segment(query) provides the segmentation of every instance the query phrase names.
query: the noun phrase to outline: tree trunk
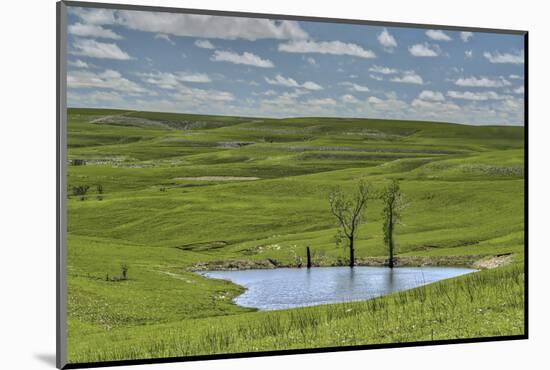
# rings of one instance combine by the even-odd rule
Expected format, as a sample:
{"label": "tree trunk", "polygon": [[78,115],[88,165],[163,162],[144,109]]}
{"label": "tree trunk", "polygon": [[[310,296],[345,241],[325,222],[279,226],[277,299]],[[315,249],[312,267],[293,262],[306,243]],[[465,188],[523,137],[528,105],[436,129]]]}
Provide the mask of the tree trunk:
{"label": "tree trunk", "polygon": [[311,260],[310,247],[308,246],[306,247],[307,255],[307,268],[311,268],[312,264],[311,265]]}
{"label": "tree trunk", "polygon": [[389,267],[392,268],[394,267],[394,252],[393,231],[393,210],[391,210],[390,212],[389,229],[389,233],[388,231],[389,237],[388,243],[389,251]]}
{"label": "tree trunk", "polygon": [[354,251],[354,238],[353,236],[349,238],[350,257],[349,266],[349,267],[353,268],[355,264]]}

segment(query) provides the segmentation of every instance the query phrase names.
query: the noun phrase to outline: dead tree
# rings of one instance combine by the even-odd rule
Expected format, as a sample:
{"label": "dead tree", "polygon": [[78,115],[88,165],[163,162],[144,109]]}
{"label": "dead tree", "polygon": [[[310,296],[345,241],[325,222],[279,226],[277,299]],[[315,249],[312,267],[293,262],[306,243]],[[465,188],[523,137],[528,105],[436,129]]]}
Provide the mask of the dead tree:
{"label": "dead tree", "polygon": [[338,244],[346,238],[348,242],[349,252],[349,266],[354,268],[355,262],[355,254],[354,243],[359,225],[365,222],[365,214],[370,192],[370,185],[362,179],[358,183],[357,190],[351,196],[347,196],[341,188],[337,188],[330,192],[329,197],[330,208],[332,213],[338,221],[339,229],[336,239]]}
{"label": "dead tree", "polygon": [[398,181],[394,179],[390,183],[382,195],[384,206],[382,214],[384,222],[383,224],[384,242],[388,249],[389,258],[388,265],[390,268],[394,268],[395,250],[394,232],[396,224],[399,222],[400,214],[401,209],[404,207],[404,202]]}

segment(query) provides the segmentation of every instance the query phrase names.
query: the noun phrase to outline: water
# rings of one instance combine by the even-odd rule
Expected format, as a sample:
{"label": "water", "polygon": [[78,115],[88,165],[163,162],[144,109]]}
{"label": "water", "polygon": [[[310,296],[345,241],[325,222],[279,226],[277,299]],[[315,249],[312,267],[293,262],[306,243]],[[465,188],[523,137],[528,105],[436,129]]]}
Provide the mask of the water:
{"label": "water", "polygon": [[322,267],[307,269],[288,268],[228,271],[210,271],[202,274],[208,277],[227,280],[247,288],[246,292],[235,298],[234,302],[241,306],[257,308],[261,310],[272,310],[360,300],[381,296],[394,292],[408,289],[476,271],[468,268],[448,267],[399,267],[391,269],[387,267],[375,267],[357,266],[352,269],[348,267]]}

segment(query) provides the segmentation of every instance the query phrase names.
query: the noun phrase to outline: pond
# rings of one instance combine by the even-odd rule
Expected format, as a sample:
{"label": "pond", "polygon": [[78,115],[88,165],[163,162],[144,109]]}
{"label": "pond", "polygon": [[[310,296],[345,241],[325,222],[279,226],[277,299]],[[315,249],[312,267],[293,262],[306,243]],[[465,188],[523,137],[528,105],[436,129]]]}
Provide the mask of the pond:
{"label": "pond", "polygon": [[391,269],[387,267],[356,266],[352,269],[348,267],[315,267],[310,269],[286,268],[230,271],[210,271],[202,273],[205,277],[228,280],[248,289],[233,301],[240,306],[256,308],[262,310],[273,310],[368,299],[432,283],[441,280],[477,271],[473,269],[458,267],[398,267]]}

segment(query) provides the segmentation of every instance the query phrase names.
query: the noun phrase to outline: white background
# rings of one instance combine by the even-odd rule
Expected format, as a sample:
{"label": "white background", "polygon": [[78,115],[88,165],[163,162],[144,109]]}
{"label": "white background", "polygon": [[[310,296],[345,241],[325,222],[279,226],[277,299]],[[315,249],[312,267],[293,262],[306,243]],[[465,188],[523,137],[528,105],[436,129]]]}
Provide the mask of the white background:
{"label": "white background", "polygon": [[[53,368],[55,349],[55,92],[55,2],[51,0],[3,1],[1,16],[0,91],[2,95],[0,114],[0,210],[0,280],[1,284],[0,307],[0,367],[6,369],[34,369]],[[240,369],[336,369],[346,367],[360,368],[453,369],[494,369],[547,368],[550,345],[548,267],[550,246],[545,237],[548,203],[548,142],[550,138],[548,111],[550,104],[549,84],[550,54],[548,13],[545,1],[471,0],[404,0],[372,1],[342,0],[325,2],[310,0],[231,0],[173,1],[163,0],[126,0],[135,4],[299,15],[481,27],[521,29],[530,31],[529,69],[530,81],[530,158],[529,175],[530,207],[529,217],[530,243],[530,340],[522,341],[455,345],[324,354],[301,355],[141,366],[131,369]]]}

